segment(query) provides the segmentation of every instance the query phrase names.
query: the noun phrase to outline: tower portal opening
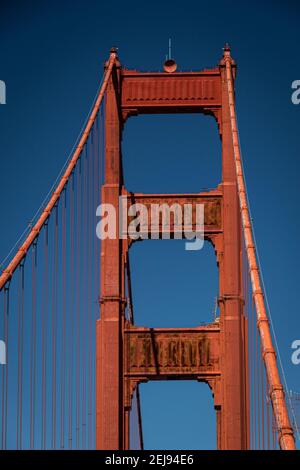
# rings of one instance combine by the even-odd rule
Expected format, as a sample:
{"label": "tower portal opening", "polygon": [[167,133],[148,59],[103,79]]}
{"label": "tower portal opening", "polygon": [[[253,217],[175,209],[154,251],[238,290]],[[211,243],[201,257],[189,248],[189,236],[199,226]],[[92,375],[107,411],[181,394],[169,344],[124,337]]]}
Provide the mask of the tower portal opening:
{"label": "tower portal opening", "polygon": [[134,243],[130,250],[130,256],[131,264],[134,268],[131,273],[131,278],[135,320],[136,325],[151,327],[193,327],[205,323],[212,323],[218,315],[216,307],[216,298],[218,294],[218,270],[213,246],[205,241],[202,249],[198,251],[185,251],[185,240],[146,240]]}
{"label": "tower portal opening", "polygon": [[150,115],[141,115],[136,118],[132,117],[125,124],[122,147],[125,184],[128,191],[150,193],[196,193],[209,188],[214,188],[221,182],[221,144],[218,135],[217,123],[213,117],[196,114]]}
{"label": "tower portal opening", "polygon": [[157,382],[153,381],[146,384],[140,384],[141,407],[143,427],[144,449],[188,449],[192,450],[201,449],[216,449],[216,420],[211,390],[207,384],[193,381],[163,381]]}

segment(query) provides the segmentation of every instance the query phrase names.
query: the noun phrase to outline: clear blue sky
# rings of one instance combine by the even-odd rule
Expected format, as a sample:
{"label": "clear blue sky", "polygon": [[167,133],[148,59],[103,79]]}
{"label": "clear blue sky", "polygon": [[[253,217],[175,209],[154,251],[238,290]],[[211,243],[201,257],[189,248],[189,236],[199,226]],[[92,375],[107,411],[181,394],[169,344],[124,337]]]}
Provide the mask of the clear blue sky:
{"label": "clear blue sky", "polygon": [[[0,180],[1,222],[0,259],[5,256],[31,218],[50,187],[67,156],[86,116],[102,75],[104,61],[113,45],[118,46],[121,62],[128,68],[147,70],[161,69],[170,36],[173,44],[173,55],[182,70],[199,69],[217,64],[226,40],[232,45],[232,54],[238,64],[236,92],[240,137],[255,227],[271,309],[289,385],[294,390],[300,390],[300,367],[291,363],[291,342],[300,337],[299,298],[299,228],[300,105],[291,104],[291,82],[300,78],[299,41],[299,23],[300,5],[298,1],[184,1],[154,1],[102,2],[93,0],[11,1],[2,0],[0,8],[0,79],[7,83],[7,104],[0,107]],[[125,182],[128,190],[147,192],[198,192],[202,187],[214,187],[220,180],[220,145],[215,122],[209,116],[149,116],[130,119],[125,128],[123,143]],[[217,272],[214,255],[210,245],[200,252],[185,252],[180,241],[156,241],[137,244],[132,249],[132,272],[136,322],[146,326],[187,326],[211,320],[214,298],[217,293]],[[214,410],[208,387],[202,384],[182,382],[177,384],[161,383],[144,384],[141,388],[145,444],[146,448],[215,448]]]}

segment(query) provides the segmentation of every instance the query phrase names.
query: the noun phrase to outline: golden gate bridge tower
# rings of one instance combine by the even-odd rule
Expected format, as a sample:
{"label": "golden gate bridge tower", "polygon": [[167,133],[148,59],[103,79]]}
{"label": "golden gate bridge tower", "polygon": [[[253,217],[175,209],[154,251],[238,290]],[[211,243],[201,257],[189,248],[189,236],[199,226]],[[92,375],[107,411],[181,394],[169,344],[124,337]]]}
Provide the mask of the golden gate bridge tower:
{"label": "golden gate bridge tower", "polygon": [[[289,403],[279,373],[262,283],[246,190],[237,129],[234,85],[237,67],[226,44],[222,58],[215,68],[189,72],[178,72],[174,61],[169,57],[162,72],[140,72],[122,67],[116,49],[112,49],[105,65],[104,76],[87,120],[66,164],[40,209],[5,262],[0,281],[2,309],[1,330],[5,353],[1,374],[1,448],[72,448],[120,449],[143,448],[139,384],[154,380],[193,380],[207,383],[211,390],[216,416],[217,449],[279,448],[288,451],[296,447],[288,410]],[[99,203],[115,207],[118,233],[120,228],[120,197],[129,204],[143,205],[151,213],[151,205],[191,205],[194,218],[197,204],[204,205],[204,237],[213,245],[219,272],[219,321],[192,328],[148,328],[134,324],[129,259],[131,246],[134,241],[127,232],[114,238],[97,239],[95,229]],[[215,189],[194,194],[151,194],[133,193],[124,186],[121,141],[126,122],[131,116],[160,113],[200,113],[214,117],[222,148],[222,179]],[[140,238],[150,238],[151,216],[146,224],[140,224]],[[177,226],[173,217],[169,225],[171,238],[176,238]],[[163,238],[164,227],[161,219],[155,236]],[[137,443],[132,437],[133,427],[137,430]],[[133,216],[126,215],[129,224]]]}

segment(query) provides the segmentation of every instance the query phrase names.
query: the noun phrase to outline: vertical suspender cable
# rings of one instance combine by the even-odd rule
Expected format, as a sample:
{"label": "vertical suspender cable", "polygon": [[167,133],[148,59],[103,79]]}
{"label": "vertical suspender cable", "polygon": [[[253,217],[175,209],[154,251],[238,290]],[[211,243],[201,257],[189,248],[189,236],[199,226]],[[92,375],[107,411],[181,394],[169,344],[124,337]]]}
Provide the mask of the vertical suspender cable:
{"label": "vertical suspender cable", "polygon": [[[255,340],[254,355],[253,380],[253,390],[254,412],[254,448],[257,449],[258,447],[258,434],[257,417],[258,413],[257,412],[257,376],[258,378],[257,369],[257,345],[258,337],[257,339],[258,332],[254,325],[254,342]],[[252,316],[254,320],[254,306],[252,301]]]}
{"label": "vertical suspender cable", "polygon": [[[5,367],[2,367],[1,382],[1,395],[2,399],[1,408],[1,450],[5,449],[4,448],[4,441],[5,415]],[[4,360],[4,364],[2,365],[5,365],[6,360],[6,356],[7,350],[6,352],[5,333],[5,329],[6,322],[5,318],[6,312],[6,291],[4,288],[3,301],[4,305],[3,306],[3,329],[4,349],[5,355]]]}
{"label": "vertical suspender cable", "polygon": [[6,354],[5,377],[5,448],[6,450],[7,446],[7,437],[8,415],[9,405],[8,407],[9,395],[8,391],[9,385],[9,350],[10,346],[9,341],[9,316],[10,296],[9,298],[10,290],[10,283],[9,283],[6,288],[6,309],[5,316],[6,320],[5,325],[5,334]]}
{"label": "vertical suspender cable", "polygon": [[91,149],[89,161],[89,175],[88,186],[89,190],[88,219],[88,236],[89,240],[88,247],[88,357],[87,361],[88,371],[88,388],[87,411],[88,415],[87,420],[87,448],[91,449],[92,416],[92,311],[94,307],[93,296],[93,287],[92,270],[94,266],[94,258],[93,260],[94,252],[93,248],[94,246],[94,238],[95,234],[93,230],[94,197],[94,174],[93,169],[95,158],[95,148],[97,148],[97,116],[96,119],[96,123],[93,127],[92,132],[91,145]]}
{"label": "vertical suspender cable", "polygon": [[4,288],[4,315],[3,319],[4,325],[4,341],[6,350],[5,359],[5,367],[2,368],[2,449],[6,450],[7,446],[7,425],[8,403],[8,376],[9,366],[9,283]]}
{"label": "vertical suspender cable", "polygon": [[[96,220],[96,210],[100,202],[101,172],[100,156],[102,141],[102,123],[101,116],[102,106],[99,110],[96,121],[97,135],[97,145],[95,145],[96,152],[94,160],[94,193],[93,197],[94,201],[93,210],[93,220]],[[100,281],[99,277],[100,256],[99,249],[100,241],[97,237],[94,230],[93,237],[94,242],[93,247],[93,270],[94,274],[93,297],[94,304],[93,307],[93,324],[96,325],[96,321],[99,313],[99,305],[98,301]],[[91,436],[91,447],[95,447],[95,431]],[[95,391],[95,373],[92,376],[92,390]],[[95,334],[93,340],[93,346],[94,358],[96,353],[95,346]],[[93,418],[91,421],[91,426],[94,431],[95,428],[95,422]],[[95,410],[95,402],[91,403],[91,409]],[[95,370],[95,362],[93,361],[92,367],[94,372]],[[90,398],[93,399],[95,395]]]}
{"label": "vertical suspender cable", "polygon": [[254,320],[252,300],[250,297],[248,300],[249,315],[250,317],[249,325],[250,329],[250,349],[249,353],[250,359],[250,404],[251,414],[250,412],[251,420],[251,449],[255,449],[255,425],[254,402],[254,335]]}
{"label": "vertical suspender cable", "polygon": [[37,257],[37,238],[32,245],[32,276],[31,280],[32,282],[32,308],[31,331],[30,358],[30,449],[34,449],[34,445],[35,423],[35,411],[36,401],[35,397],[36,377],[36,279]]}
{"label": "vertical suspender cable", "polygon": [[23,399],[23,354],[24,332],[23,330],[24,326],[24,260],[20,263],[19,272],[18,300],[18,352],[17,393],[17,450],[22,449],[22,425],[23,409],[22,405]]}
{"label": "vertical suspender cable", "polygon": [[142,424],[141,403],[139,390],[139,386],[137,383],[136,394],[137,404],[138,422],[139,431],[140,445],[140,450],[144,450],[143,430],[142,425]]}
{"label": "vertical suspender cable", "polygon": [[69,291],[70,295],[69,310],[69,327],[70,331],[68,333],[68,355],[69,359],[68,368],[68,417],[69,415],[68,424],[68,448],[72,450],[72,435],[73,437],[72,428],[73,424],[72,413],[73,408],[72,391],[73,377],[74,359],[73,355],[74,349],[74,339],[75,325],[74,327],[75,319],[74,315],[75,297],[74,272],[74,255],[75,257],[74,248],[74,184],[75,180],[74,171],[73,171],[71,179],[70,198],[70,287]]}
{"label": "vertical suspender cable", "polygon": [[87,298],[86,333],[87,342],[85,368],[85,383],[86,381],[85,389],[87,392],[87,398],[85,401],[85,411],[86,423],[85,434],[87,437],[87,445],[89,448],[89,427],[90,419],[89,415],[90,381],[90,372],[91,346],[90,342],[91,338],[91,322],[92,292],[91,288],[92,284],[91,267],[91,258],[92,254],[91,249],[91,217],[92,197],[91,199],[92,191],[92,173],[91,173],[93,157],[94,135],[94,125],[91,131],[89,151],[87,165],[87,206],[86,208],[87,214],[86,218],[87,222],[86,230],[87,238],[87,249],[86,253],[87,257],[87,293],[86,291]]}
{"label": "vertical suspender cable", "polygon": [[82,297],[83,301],[81,314],[82,314],[82,367],[81,373],[82,399],[82,427],[81,425],[82,433],[82,448],[85,449],[86,445],[86,356],[86,338],[88,311],[88,253],[89,234],[88,227],[88,202],[87,198],[88,182],[88,165],[89,167],[88,158],[90,157],[88,149],[89,149],[89,140],[88,140],[85,147],[84,160],[83,196],[83,254],[83,269],[82,290],[83,294]]}
{"label": "vertical suspender cable", "polygon": [[272,414],[272,437],[273,449],[276,449],[276,433],[277,429],[276,424],[276,420],[273,412]]}
{"label": "vertical suspender cable", "polygon": [[62,260],[62,322],[61,345],[60,388],[60,446],[62,450],[64,448],[65,420],[65,386],[66,364],[66,308],[67,310],[66,301],[66,288],[67,290],[66,281],[66,205],[67,201],[66,186],[63,193],[64,195],[61,211],[62,211],[62,250],[61,254]]}
{"label": "vertical suspender cable", "polygon": [[262,359],[262,350],[261,353],[261,357],[260,355],[261,361],[261,391],[262,411],[262,449],[264,450],[266,449],[265,442],[265,431],[266,433],[265,424],[266,424],[265,417],[266,410],[265,403],[265,376],[264,365]]}
{"label": "vertical suspender cable", "polygon": [[42,304],[42,375],[41,408],[42,419],[41,440],[41,448],[46,450],[47,436],[47,389],[47,343],[48,322],[49,300],[49,230],[48,219],[44,226],[44,266],[43,281]]}
{"label": "vertical suspender cable", "polygon": [[270,438],[270,425],[271,427],[270,418],[270,402],[268,396],[269,395],[266,395],[267,405],[267,449],[269,450],[271,449]]}
{"label": "vertical suspender cable", "polygon": [[82,154],[79,163],[78,182],[77,193],[76,222],[76,291],[76,333],[75,331],[76,339],[76,364],[75,368],[76,372],[76,449],[79,449],[79,437],[80,415],[80,344],[80,304],[81,300],[80,296],[81,282],[80,284],[81,265],[81,261],[80,254],[82,222],[81,221],[81,210],[82,174],[81,168],[82,160]]}
{"label": "vertical suspender cable", "polygon": [[258,443],[258,450],[260,450],[261,438],[261,427],[260,400],[260,368],[259,343],[260,345],[259,339],[258,332],[256,335],[256,365],[257,363],[256,373],[257,377],[256,382],[257,387],[256,388],[257,408],[257,425],[258,433],[257,437]]}
{"label": "vertical suspender cable", "polygon": [[56,449],[56,416],[57,381],[57,372],[56,367],[57,363],[56,356],[57,340],[56,336],[57,332],[57,294],[58,272],[58,205],[56,205],[55,210],[54,235],[54,257],[52,277],[52,449]]}
{"label": "vertical suspender cable", "polygon": [[4,449],[7,449],[7,435],[8,413],[8,396],[9,398],[8,391],[9,369],[9,314],[9,283],[5,290],[6,297],[6,301],[5,324],[5,336],[6,354],[5,377],[5,438]]}

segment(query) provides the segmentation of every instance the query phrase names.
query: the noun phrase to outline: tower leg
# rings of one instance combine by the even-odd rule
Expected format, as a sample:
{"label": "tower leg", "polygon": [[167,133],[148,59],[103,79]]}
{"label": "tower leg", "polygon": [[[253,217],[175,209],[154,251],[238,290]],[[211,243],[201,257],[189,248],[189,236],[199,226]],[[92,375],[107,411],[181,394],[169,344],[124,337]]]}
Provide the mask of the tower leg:
{"label": "tower leg", "polygon": [[248,412],[246,403],[247,373],[247,364],[245,360],[245,327],[243,309],[243,304],[241,250],[241,227],[234,161],[229,109],[225,85],[225,81],[223,79],[222,102],[222,147],[223,177],[222,185],[223,191],[223,243],[219,266],[220,278],[220,316],[221,338],[221,373],[222,377],[221,386],[221,398],[220,423],[218,427],[220,434],[218,440],[221,449],[246,449],[248,445]]}
{"label": "tower leg", "polygon": [[117,91],[115,87],[117,73],[113,73],[108,84],[106,99],[105,138],[105,183],[102,189],[102,203],[111,204],[116,210],[116,239],[109,238],[102,240],[101,253],[101,274],[100,299],[101,305],[100,320],[97,321],[96,340],[96,448],[106,450],[124,449],[123,375],[123,366],[122,362],[123,352],[122,334],[124,326],[123,282],[123,267],[122,244],[118,236],[118,205],[122,179],[120,159],[120,127],[117,97]]}

